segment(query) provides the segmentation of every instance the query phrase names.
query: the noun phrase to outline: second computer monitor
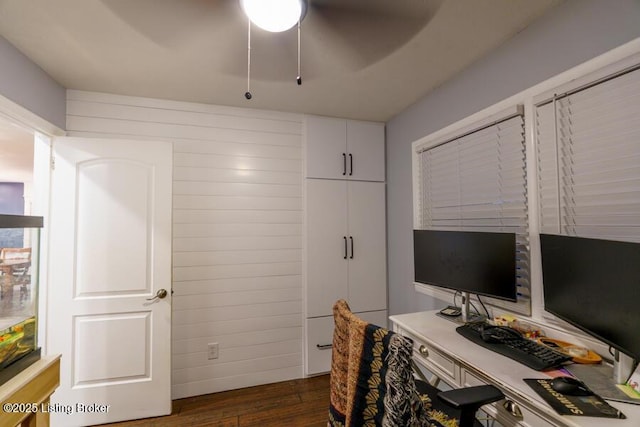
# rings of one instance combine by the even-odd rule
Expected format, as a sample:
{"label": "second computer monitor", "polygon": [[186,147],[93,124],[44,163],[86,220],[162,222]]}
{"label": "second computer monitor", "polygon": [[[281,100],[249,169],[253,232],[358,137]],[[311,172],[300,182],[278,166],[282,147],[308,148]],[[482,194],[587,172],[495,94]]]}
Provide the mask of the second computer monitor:
{"label": "second computer monitor", "polygon": [[638,361],[640,360],[640,244],[636,243],[546,234],[540,234],[541,244],[544,297],[545,310],[594,336]]}

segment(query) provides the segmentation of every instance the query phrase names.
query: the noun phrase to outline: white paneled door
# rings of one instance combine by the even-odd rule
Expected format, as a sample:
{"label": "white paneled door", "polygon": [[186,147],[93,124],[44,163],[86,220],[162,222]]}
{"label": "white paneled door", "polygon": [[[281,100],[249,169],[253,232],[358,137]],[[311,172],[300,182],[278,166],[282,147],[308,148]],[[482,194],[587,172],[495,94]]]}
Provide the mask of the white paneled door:
{"label": "white paneled door", "polygon": [[60,386],[52,398],[52,424],[62,426],[89,425],[169,414],[171,410],[170,384],[171,324],[171,200],[172,148],[170,143],[77,138],[58,138],[53,143],[54,164],[52,174],[49,263],[50,269],[47,308],[47,353],[62,353]]}

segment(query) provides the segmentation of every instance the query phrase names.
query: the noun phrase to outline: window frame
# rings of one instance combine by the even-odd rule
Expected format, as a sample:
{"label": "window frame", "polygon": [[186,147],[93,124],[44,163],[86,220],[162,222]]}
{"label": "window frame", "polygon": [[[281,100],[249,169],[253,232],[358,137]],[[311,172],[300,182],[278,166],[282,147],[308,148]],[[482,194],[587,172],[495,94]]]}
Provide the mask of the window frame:
{"label": "window frame", "polygon": [[[419,157],[416,152],[417,147],[430,147],[442,142],[456,134],[461,134],[472,129],[480,123],[518,104],[524,104],[526,158],[529,229],[531,304],[530,313],[515,313],[525,315],[528,322],[543,328],[556,330],[558,334],[569,333],[573,336],[582,336],[587,344],[597,346],[598,342],[569,327],[563,322],[559,322],[544,310],[539,236],[540,230],[539,212],[538,177],[537,168],[538,162],[536,141],[535,106],[556,95],[593,83],[640,63],[640,37],[548,79],[523,90],[518,93],[448,125],[413,142],[412,147],[413,221],[414,228],[420,224],[419,188]],[[448,303],[452,300],[453,292],[413,282],[416,291]],[[509,308],[496,303],[490,310],[495,315],[514,312]]]}
{"label": "window frame", "polygon": [[[455,127],[452,131],[431,135],[413,143],[412,152],[414,163],[413,171],[414,175],[414,210],[413,229],[423,228],[422,216],[424,211],[422,192],[422,153],[429,150],[462,140],[467,137],[520,116],[525,134],[523,140],[525,179],[523,183],[526,197],[525,210],[529,199],[527,192],[528,181],[526,177],[527,166],[526,121],[524,114],[524,106],[520,104],[515,104],[499,110],[459,127]],[[531,315],[531,290],[530,267],[529,265],[522,280],[529,287],[523,286],[518,287],[518,302],[511,302],[483,296],[482,301],[491,306],[495,306],[525,315]],[[417,290],[447,301],[452,301],[455,291],[451,290],[414,282]],[[530,259],[530,246],[525,242],[526,258]],[[524,227],[528,232],[529,226],[528,215],[525,215],[525,222]],[[472,302],[478,300],[477,295],[471,295]],[[524,233],[524,238],[527,242],[530,234]],[[513,252],[518,252],[516,247]],[[528,264],[525,259],[524,263]]]}

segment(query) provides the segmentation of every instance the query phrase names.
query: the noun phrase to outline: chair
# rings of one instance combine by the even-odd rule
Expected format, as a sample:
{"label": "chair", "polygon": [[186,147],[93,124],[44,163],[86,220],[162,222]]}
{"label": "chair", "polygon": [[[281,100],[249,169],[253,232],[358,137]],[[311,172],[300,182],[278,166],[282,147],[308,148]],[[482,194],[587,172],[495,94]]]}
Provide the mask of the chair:
{"label": "chair", "polygon": [[28,298],[29,286],[31,279],[30,274],[31,248],[2,248],[0,251],[0,260],[5,261],[23,261],[25,262],[12,265],[9,269],[2,269],[5,276],[1,281],[1,286],[0,299],[6,295],[10,297],[13,293],[13,286],[20,285],[20,300]]}
{"label": "chair", "polygon": [[475,419],[475,412],[485,404],[500,400],[505,397],[500,390],[492,386],[480,386],[442,392],[427,382],[414,379],[412,367],[413,342],[409,338],[364,321],[351,312],[345,300],[339,300],[333,305],[334,329],[330,381],[330,391],[329,426],[452,426],[469,427],[482,425]]}

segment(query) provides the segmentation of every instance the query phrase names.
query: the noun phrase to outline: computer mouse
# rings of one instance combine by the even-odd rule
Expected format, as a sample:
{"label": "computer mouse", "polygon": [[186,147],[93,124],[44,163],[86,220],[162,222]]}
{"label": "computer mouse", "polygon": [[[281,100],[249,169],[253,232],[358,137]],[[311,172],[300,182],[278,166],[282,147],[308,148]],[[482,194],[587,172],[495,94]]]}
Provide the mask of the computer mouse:
{"label": "computer mouse", "polygon": [[578,396],[588,396],[594,394],[583,382],[575,378],[567,376],[555,377],[551,382],[551,386],[553,390],[565,395]]}

